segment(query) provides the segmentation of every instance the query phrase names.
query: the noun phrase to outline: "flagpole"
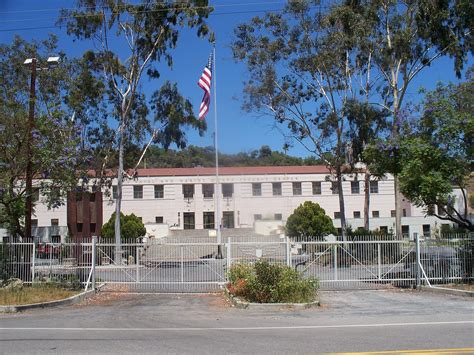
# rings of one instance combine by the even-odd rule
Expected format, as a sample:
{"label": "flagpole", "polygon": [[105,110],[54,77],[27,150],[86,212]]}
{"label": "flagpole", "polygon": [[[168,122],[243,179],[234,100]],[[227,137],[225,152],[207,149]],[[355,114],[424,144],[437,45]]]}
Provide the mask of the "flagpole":
{"label": "flagpole", "polygon": [[213,49],[213,69],[212,76],[214,87],[214,134],[215,156],[215,200],[216,212],[215,221],[217,233],[217,239],[218,249],[217,258],[222,259],[222,247],[221,226],[220,195],[219,172],[218,149],[218,135],[217,112],[217,85],[216,66],[215,43]]}

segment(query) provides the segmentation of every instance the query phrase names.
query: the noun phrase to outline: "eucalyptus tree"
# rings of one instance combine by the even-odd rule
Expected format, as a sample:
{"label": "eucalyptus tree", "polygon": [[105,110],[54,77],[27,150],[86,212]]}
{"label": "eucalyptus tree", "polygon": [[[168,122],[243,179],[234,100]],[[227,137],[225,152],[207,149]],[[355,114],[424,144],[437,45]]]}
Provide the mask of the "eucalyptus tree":
{"label": "eucalyptus tree", "polygon": [[[94,42],[96,49],[88,54],[93,60],[94,66],[106,85],[109,107],[118,124],[117,132],[113,135],[118,151],[117,190],[115,227],[116,259],[120,256],[120,216],[122,193],[122,187],[125,171],[124,162],[124,149],[126,142],[133,138],[138,142],[142,140],[147,130],[151,130],[150,117],[164,126],[159,134],[166,146],[175,141],[181,146],[185,144],[185,136],[180,128],[184,125],[189,125],[202,131],[205,127],[203,123],[195,119],[189,102],[180,96],[175,86],[167,82],[158,93],[147,99],[142,84],[143,77],[158,79],[160,75],[160,65],[171,67],[173,63],[172,50],[177,44],[180,33],[185,28],[194,28],[199,37],[210,35],[205,20],[212,10],[208,5],[207,0],[194,0],[183,2],[146,0],[134,5],[123,0],[79,0],[77,8],[64,10],[59,23],[66,24],[69,35],[82,40],[90,40]],[[163,105],[161,100],[167,100],[169,104]]]}
{"label": "eucalyptus tree", "polygon": [[[433,215],[442,220],[450,221],[470,231],[474,231],[474,226],[469,217],[469,205],[468,186],[471,179],[474,159],[474,77],[470,71],[466,81],[459,84],[438,85],[435,90],[427,93],[423,103],[420,117],[409,125],[404,124],[399,138],[393,143],[382,142],[367,149],[367,157],[371,159],[374,170],[386,171],[400,175],[400,191],[418,207],[423,207],[427,215]],[[390,156],[385,153],[391,151]]]}
{"label": "eucalyptus tree", "polygon": [[273,119],[290,142],[297,141],[318,158],[322,159],[331,171],[329,178],[333,183],[333,191],[338,194],[343,236],[346,228],[344,193],[342,185],[343,174],[351,171],[347,156],[350,149],[349,138],[350,128],[347,115],[347,106],[351,101],[361,99],[373,91],[372,62],[373,49],[369,46],[363,47],[360,43],[366,36],[366,24],[360,15],[341,7],[335,7],[330,11],[322,11],[318,1],[289,1],[284,11],[253,18],[249,23],[240,25],[236,28],[233,49],[234,58],[245,62],[250,78],[245,82],[244,93],[244,109],[257,112]]}
{"label": "eucalyptus tree", "polygon": [[[398,140],[401,126],[406,115],[406,96],[415,79],[428,67],[438,59],[444,56],[452,57],[454,61],[454,70],[457,76],[461,75],[463,67],[473,48],[472,28],[474,27],[474,3],[469,0],[447,1],[415,0],[417,1],[383,0],[376,1],[368,0],[348,0],[338,5],[339,10],[353,17],[359,17],[366,23],[364,40],[358,43],[362,49],[368,46],[373,50],[371,59],[374,73],[381,76],[381,80],[378,84],[378,95],[371,98],[370,103],[381,107],[391,113],[391,140]],[[396,232],[401,237],[401,198],[399,176],[395,175]],[[394,154],[390,150],[387,155]]]}

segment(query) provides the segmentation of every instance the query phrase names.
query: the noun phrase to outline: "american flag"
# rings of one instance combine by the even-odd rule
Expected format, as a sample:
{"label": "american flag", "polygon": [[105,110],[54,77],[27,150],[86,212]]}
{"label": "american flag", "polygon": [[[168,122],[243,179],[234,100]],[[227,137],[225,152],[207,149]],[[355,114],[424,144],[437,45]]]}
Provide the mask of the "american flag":
{"label": "american flag", "polygon": [[213,53],[212,55],[212,51],[209,57],[208,63],[205,67],[201,76],[198,82],[199,87],[201,87],[204,91],[204,95],[200,106],[198,118],[203,121],[205,117],[209,110],[211,96],[210,93],[212,73]]}

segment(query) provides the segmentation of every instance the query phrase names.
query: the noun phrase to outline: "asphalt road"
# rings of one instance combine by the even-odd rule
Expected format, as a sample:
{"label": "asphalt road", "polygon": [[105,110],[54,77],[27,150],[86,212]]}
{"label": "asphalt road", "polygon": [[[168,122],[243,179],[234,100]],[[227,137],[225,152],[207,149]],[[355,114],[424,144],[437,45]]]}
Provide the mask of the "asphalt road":
{"label": "asphalt road", "polygon": [[348,352],[404,350],[456,349],[453,353],[467,352],[474,353],[474,303],[472,298],[435,294],[404,290],[384,290],[379,291],[327,292],[321,294],[322,307],[308,310],[285,310],[265,309],[243,310],[233,308],[219,295],[133,294],[116,295],[104,293],[88,304],[46,310],[36,310],[23,313],[0,315],[0,354],[50,353],[54,354],[139,353],[215,353],[256,354]]}

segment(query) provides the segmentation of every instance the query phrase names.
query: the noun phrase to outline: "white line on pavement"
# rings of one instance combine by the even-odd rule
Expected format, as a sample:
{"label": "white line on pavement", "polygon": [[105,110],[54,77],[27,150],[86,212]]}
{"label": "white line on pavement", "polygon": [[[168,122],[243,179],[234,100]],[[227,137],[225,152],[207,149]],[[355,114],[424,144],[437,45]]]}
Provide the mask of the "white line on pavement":
{"label": "white line on pavement", "polygon": [[429,326],[442,325],[465,324],[474,324],[474,321],[448,321],[444,322],[426,322],[404,323],[389,323],[367,324],[328,325],[286,326],[272,326],[238,327],[184,327],[140,328],[92,328],[86,327],[82,328],[76,327],[66,327],[62,328],[52,327],[14,327],[10,328],[6,327],[0,327],[0,330],[4,331],[9,330],[31,330],[40,331],[44,330],[51,331],[51,330],[58,331],[141,331],[139,332],[148,331],[220,331],[253,330],[285,330],[316,329],[347,328],[387,327],[406,326]]}

